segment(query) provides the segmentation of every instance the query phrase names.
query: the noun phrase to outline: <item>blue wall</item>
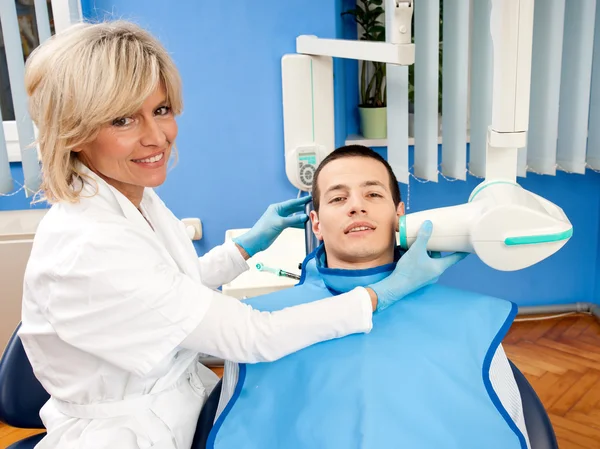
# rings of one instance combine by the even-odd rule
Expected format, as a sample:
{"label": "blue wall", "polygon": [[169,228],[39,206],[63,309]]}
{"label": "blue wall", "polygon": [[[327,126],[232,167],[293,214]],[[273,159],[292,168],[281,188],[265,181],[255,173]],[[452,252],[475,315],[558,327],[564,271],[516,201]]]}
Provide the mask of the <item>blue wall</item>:
{"label": "blue wall", "polygon": [[223,241],[226,229],[252,226],[270,203],[296,197],[297,191],[286,178],[284,164],[281,76],[281,57],[286,53],[295,53],[295,36],[308,32],[327,37],[336,37],[336,23],[333,2],[320,0],[267,1],[251,2],[242,1],[228,2],[226,6],[219,2],[179,2],[175,8],[168,2],[152,0],[90,0],[84,9],[86,16],[94,18],[117,17],[132,19],[151,30],[165,44],[183,75],[185,110],[179,120],[180,130],[178,141],[180,161],[158,193],[178,217],[198,216],[203,222],[204,237],[196,247],[201,254]]}
{"label": "blue wall", "polygon": [[[148,28],[165,44],[181,71],[184,84],[185,111],[179,120],[180,130],[178,141],[180,160],[158,193],[178,217],[200,217],[204,226],[204,237],[196,246],[200,254],[223,241],[226,229],[251,226],[270,203],[294,197],[297,192],[287,180],[284,169],[280,67],[281,55],[295,51],[295,37],[300,34],[315,34],[321,37],[352,37],[356,26],[340,16],[340,12],[350,7],[354,0],[266,0],[251,3],[240,0],[223,5],[218,2],[179,2],[176,7],[160,0],[83,0],[84,15],[93,19],[116,18],[131,19]],[[583,176],[560,173],[555,178],[532,175],[519,181],[524,187],[562,206],[574,225],[575,234],[565,248],[549,259],[529,269],[513,273],[497,272],[484,265],[472,255],[443,277],[442,283],[502,297],[527,305],[597,300],[596,280],[599,274],[600,176],[594,172]],[[357,65],[355,61],[335,60],[336,126],[336,145],[342,145],[346,135],[357,131]],[[410,212],[464,202],[480,180],[470,177],[467,182],[446,182],[421,184],[412,180],[410,186]],[[23,195],[0,199],[0,209],[24,209],[30,207]],[[15,179],[22,180],[21,168],[16,164],[12,167]],[[401,186],[404,199],[407,194],[407,186]],[[377,149],[385,155],[386,149]]]}

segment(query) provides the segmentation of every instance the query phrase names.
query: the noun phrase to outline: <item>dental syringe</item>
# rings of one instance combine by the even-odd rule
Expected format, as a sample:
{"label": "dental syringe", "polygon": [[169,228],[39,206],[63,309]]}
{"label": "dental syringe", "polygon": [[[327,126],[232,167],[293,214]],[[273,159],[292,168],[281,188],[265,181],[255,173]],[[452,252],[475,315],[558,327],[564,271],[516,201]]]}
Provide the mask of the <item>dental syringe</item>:
{"label": "dental syringe", "polygon": [[264,271],[272,273],[278,276],[286,277],[298,280],[300,279],[300,276],[281,269],[272,268],[265,265],[261,263],[256,263],[256,267],[258,271]]}

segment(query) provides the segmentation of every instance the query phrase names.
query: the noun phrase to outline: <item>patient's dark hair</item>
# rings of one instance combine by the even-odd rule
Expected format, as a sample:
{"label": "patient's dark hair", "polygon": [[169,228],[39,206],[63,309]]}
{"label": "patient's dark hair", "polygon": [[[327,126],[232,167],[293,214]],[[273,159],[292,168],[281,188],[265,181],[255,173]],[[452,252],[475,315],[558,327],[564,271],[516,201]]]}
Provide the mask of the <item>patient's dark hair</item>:
{"label": "patient's dark hair", "polygon": [[328,155],[320,164],[315,173],[312,185],[313,206],[315,211],[318,212],[320,205],[320,193],[318,185],[318,181],[321,170],[329,163],[335,160],[350,157],[361,157],[370,158],[378,161],[384,165],[388,173],[389,177],[390,189],[394,203],[397,208],[401,201],[401,195],[397,179],[387,161],[377,153],[370,148],[360,145],[349,145],[338,148]]}

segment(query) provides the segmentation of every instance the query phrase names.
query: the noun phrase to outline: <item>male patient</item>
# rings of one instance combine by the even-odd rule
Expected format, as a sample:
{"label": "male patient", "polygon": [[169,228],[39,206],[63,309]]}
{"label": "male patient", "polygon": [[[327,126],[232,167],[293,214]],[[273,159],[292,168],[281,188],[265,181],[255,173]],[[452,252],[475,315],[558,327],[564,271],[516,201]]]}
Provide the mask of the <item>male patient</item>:
{"label": "male patient", "polygon": [[[206,447],[219,449],[248,448],[323,448],[492,449],[526,449],[529,445],[519,392],[507,359],[500,343],[516,314],[516,307],[509,302],[435,284],[423,288],[374,316],[372,332],[320,343],[274,362],[249,365],[227,363],[217,418]],[[314,210],[310,217],[314,234],[324,243],[304,261],[301,281],[296,287],[247,301],[259,310],[275,310],[316,300],[378,281],[389,274],[402,253],[395,245],[398,220],[404,213],[397,181],[388,163],[371,149],[360,146],[347,146],[334,151],[318,167],[313,183]]]}

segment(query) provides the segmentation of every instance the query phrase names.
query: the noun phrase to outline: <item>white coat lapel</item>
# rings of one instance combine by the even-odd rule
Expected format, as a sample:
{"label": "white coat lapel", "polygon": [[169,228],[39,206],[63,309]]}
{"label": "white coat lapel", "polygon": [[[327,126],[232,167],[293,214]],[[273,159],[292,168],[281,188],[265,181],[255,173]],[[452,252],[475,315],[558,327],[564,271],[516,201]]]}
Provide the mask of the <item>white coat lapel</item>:
{"label": "white coat lapel", "polygon": [[146,188],[142,202],[142,208],[144,212],[148,217],[161,241],[162,241],[182,272],[188,275],[194,279],[200,281],[199,264],[197,254],[192,243],[185,230],[185,226],[180,220],[176,218],[152,189]]}
{"label": "white coat lapel", "polygon": [[111,186],[81,163],[80,172],[95,181],[98,187],[86,183],[83,188],[89,196],[98,195],[120,210],[127,220],[134,224],[141,232],[148,233],[164,248],[166,257],[170,256],[180,270],[182,272],[196,280],[201,281],[198,263],[198,257],[181,221],[176,219],[152,189],[145,189],[141,205],[150,223],[146,219],[130,200],[115,188]]}
{"label": "white coat lapel", "polygon": [[121,211],[124,216],[142,230],[147,231],[153,230],[140,212],[120,191],[113,187],[83,164],[79,164],[78,170],[86,178],[91,179],[93,183],[86,180],[83,187],[86,195],[93,199],[96,195],[108,202],[111,205]]}

